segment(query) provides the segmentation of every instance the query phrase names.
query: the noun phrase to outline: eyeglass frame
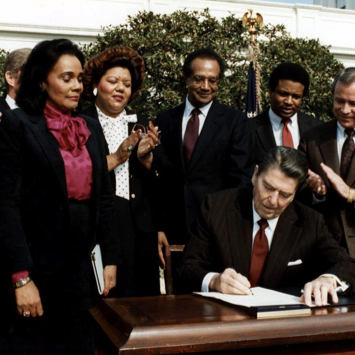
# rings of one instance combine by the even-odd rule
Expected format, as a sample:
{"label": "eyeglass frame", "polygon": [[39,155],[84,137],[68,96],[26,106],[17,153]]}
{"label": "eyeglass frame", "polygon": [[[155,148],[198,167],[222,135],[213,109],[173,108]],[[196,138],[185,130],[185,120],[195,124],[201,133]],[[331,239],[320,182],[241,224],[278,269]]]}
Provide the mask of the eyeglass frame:
{"label": "eyeglass frame", "polygon": [[220,78],[219,76],[213,77],[209,77],[209,78],[202,76],[198,75],[194,75],[189,78],[191,81],[193,86],[196,87],[202,86],[206,81],[206,80],[208,81],[208,85],[212,88],[217,88],[219,84],[220,80]]}

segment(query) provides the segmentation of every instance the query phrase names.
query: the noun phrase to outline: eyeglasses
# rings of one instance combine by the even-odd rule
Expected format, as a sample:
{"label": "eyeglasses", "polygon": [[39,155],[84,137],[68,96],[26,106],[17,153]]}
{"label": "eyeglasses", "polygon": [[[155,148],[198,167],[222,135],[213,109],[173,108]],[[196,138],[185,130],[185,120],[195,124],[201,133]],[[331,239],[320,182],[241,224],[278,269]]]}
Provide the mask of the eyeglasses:
{"label": "eyeglasses", "polygon": [[197,75],[195,75],[191,77],[191,81],[193,85],[193,86],[198,87],[203,85],[206,81],[207,80],[210,87],[214,88],[218,87],[219,81],[219,77],[217,76],[215,76],[207,78],[203,76]]}

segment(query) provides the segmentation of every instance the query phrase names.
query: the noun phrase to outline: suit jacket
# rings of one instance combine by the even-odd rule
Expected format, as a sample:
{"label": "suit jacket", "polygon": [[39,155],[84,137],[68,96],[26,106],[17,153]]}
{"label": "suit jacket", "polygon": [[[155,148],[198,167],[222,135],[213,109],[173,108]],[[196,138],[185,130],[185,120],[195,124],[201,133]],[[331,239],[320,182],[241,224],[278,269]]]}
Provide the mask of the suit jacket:
{"label": "suit jacket", "polygon": [[[253,222],[252,207],[252,191],[245,189],[232,189],[207,196],[202,206],[200,217],[191,230],[191,238],[185,250],[180,273],[183,282],[187,283],[192,291],[200,291],[203,279],[208,272],[222,272],[227,268],[232,268],[248,278],[251,263]],[[348,255],[345,249],[340,247],[328,232],[325,226],[324,219],[320,214],[297,202],[292,202],[280,216],[274,235],[266,265],[259,285],[268,288],[278,288],[296,286],[302,287],[305,283],[317,277],[322,273],[329,272],[353,284],[355,280],[355,260]],[[288,267],[288,263],[300,259],[303,263]],[[319,267],[314,268],[316,260]]]}
{"label": "suit jacket", "polygon": [[[252,155],[251,155],[253,162],[257,164],[261,161],[264,154],[272,148],[276,147],[276,143],[272,128],[271,122],[269,116],[269,109],[268,109],[256,117],[250,119],[250,140],[251,146],[250,150]],[[311,116],[298,111],[297,113],[300,136],[304,135],[304,132],[323,123],[323,122]]]}
{"label": "suit jacket", "polygon": [[6,110],[10,110],[10,108],[5,99],[5,97],[0,97],[0,112],[2,112]]}
{"label": "suit jacket", "polygon": [[[307,132],[301,140],[299,150],[306,155],[310,169],[321,176],[327,188],[326,200],[312,205],[311,192],[307,187],[305,190],[302,197],[304,201],[324,215],[328,227],[340,244],[346,247],[352,257],[355,257],[355,213],[354,204],[349,204],[342,198],[338,194],[333,188],[320,167],[320,163],[322,162],[330,167],[340,176],[340,164],[338,156],[337,141],[336,137],[337,133],[337,121],[333,120]],[[355,159],[353,158],[351,164],[349,173],[345,181],[348,186],[355,188]],[[303,197],[306,194],[308,198]]]}
{"label": "suit jacket", "polygon": [[[64,251],[70,246],[70,242],[67,238],[70,223],[68,199],[64,164],[56,139],[47,129],[44,115],[29,116],[19,109],[4,112],[0,125],[0,258],[5,268],[1,270],[8,275],[20,270],[33,269],[37,272],[48,275],[59,270],[65,262],[65,256]],[[101,243],[104,264],[118,264],[120,254],[113,194],[107,171],[107,165],[103,142],[99,126],[93,119],[83,116],[91,133],[86,145],[92,161],[93,171],[93,195],[92,199],[94,207],[93,233],[92,248],[97,241]],[[88,257],[91,250],[87,250]]]}
{"label": "suit jacket", "polygon": [[210,193],[237,186],[249,186],[251,179],[252,167],[248,165],[249,131],[249,122],[245,115],[234,109],[221,104],[215,100],[210,109],[192,155],[189,167],[185,169],[183,154],[182,129],[182,122],[185,104],[161,113],[157,117],[156,123],[161,131],[161,140],[167,159],[159,168],[165,182],[167,215],[165,219],[165,229],[168,235],[169,242],[181,244],[186,242],[187,232],[192,222],[196,219],[202,200]]}

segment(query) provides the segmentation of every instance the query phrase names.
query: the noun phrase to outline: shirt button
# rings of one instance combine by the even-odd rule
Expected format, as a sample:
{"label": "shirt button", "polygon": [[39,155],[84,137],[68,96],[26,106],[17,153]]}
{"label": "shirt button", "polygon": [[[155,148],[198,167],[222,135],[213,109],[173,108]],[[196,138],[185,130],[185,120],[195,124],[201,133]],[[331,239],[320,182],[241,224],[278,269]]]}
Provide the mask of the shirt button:
{"label": "shirt button", "polygon": [[136,197],[135,194],[131,194],[131,198],[134,199]]}

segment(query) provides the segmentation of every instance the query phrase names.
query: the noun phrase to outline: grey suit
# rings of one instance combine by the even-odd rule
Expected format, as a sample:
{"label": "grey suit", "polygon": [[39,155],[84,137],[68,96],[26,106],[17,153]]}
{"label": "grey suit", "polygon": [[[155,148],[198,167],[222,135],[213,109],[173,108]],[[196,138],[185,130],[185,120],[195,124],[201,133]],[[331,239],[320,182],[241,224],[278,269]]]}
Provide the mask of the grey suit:
{"label": "grey suit", "polygon": [[[250,130],[251,158],[257,165],[261,160],[264,154],[272,148],[277,146],[273,132],[272,127],[269,116],[269,108],[261,114],[255,117],[250,119]],[[311,116],[298,111],[297,113],[298,119],[298,123],[301,137],[307,130],[322,124],[323,122]]]}
{"label": "grey suit", "polygon": [[[199,291],[204,277],[210,272],[222,272],[227,268],[233,268],[239,273],[248,277],[251,262],[253,221],[252,212],[252,191],[245,189],[231,189],[208,196],[203,203],[200,217],[191,230],[190,241],[185,250],[180,273],[183,282],[187,283],[191,291]],[[355,260],[349,257],[345,249],[340,247],[333,239],[325,227],[323,217],[318,213],[297,202],[292,202],[286,209],[280,217],[275,231],[266,266],[259,285],[268,288],[278,288],[294,286],[301,287],[307,282],[326,272],[334,274],[353,284],[355,280]],[[301,259],[302,263],[298,265],[288,266],[288,262]]]}

